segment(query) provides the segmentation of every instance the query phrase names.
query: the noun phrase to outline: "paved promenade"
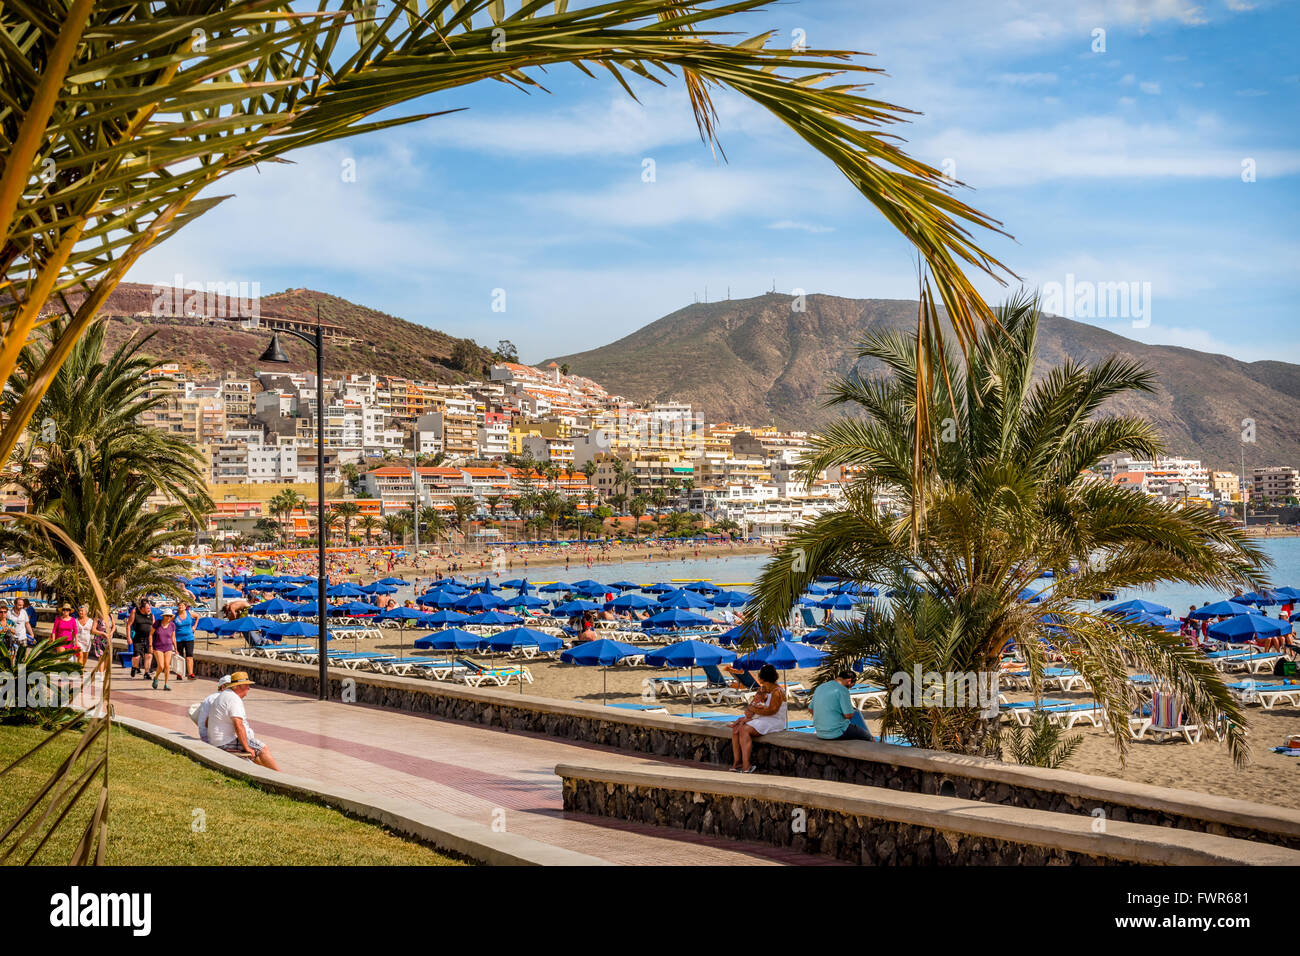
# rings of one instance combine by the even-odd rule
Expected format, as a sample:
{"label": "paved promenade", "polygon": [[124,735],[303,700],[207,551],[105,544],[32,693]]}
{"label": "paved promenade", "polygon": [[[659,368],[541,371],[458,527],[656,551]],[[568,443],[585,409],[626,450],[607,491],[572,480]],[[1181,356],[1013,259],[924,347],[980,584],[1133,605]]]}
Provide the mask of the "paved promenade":
{"label": "paved promenade", "polygon": [[[306,696],[254,687],[246,699],[250,723],[286,772],[369,792],[403,797],[480,824],[504,826],[506,831],[620,864],[643,865],[826,865],[825,858],[757,845],[563,812],[560,780],[552,773],[558,762],[576,763],[599,753],[603,762],[620,751],[354,704],[320,701]],[[119,668],[114,675],[115,713],[198,736],[187,712],[189,704],[214,691],[215,681],[174,682],[172,692],[153,691],[148,681],[128,679]],[[625,753],[628,767],[654,767],[658,762]]]}

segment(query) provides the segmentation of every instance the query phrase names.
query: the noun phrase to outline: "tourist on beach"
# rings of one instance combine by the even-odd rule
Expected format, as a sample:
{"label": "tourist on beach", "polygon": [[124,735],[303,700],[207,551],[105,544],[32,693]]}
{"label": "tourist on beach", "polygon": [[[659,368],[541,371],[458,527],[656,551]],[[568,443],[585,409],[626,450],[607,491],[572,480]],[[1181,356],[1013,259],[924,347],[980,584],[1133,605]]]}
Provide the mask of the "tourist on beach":
{"label": "tourist on beach", "polygon": [[590,612],[584,612],[580,627],[580,631],[576,639],[577,643],[583,643],[596,640],[597,636],[594,630],[594,615]]}
{"label": "tourist on beach", "polygon": [[224,675],[218,680],[216,691],[206,697],[200,702],[196,711],[191,715],[197,725],[200,738],[203,742],[210,742],[207,726],[212,706],[216,701],[221,693],[231,681],[230,675]]}
{"label": "tourist on beach", "polygon": [[190,604],[181,601],[178,606],[178,611],[174,620],[176,651],[185,661],[185,680],[195,680],[193,656],[194,652],[195,639],[194,628],[196,620],[190,609]]}
{"label": "tourist on beach", "polygon": [[169,681],[172,656],[174,652],[177,629],[175,622],[175,612],[167,608],[163,613],[161,621],[154,628],[152,637],[155,666],[152,688],[157,691],[159,673],[161,672],[165,691],[170,691]]}
{"label": "tourist on beach", "polygon": [[230,675],[230,681],[211,706],[206,723],[211,744],[228,752],[250,756],[256,764],[276,771],[280,769],[264,743],[257,739],[247,719],[244,699],[253,683],[245,671],[238,671]]}
{"label": "tourist on beach", "polygon": [[151,640],[155,623],[150,603],[147,597],[142,597],[128,615],[127,627],[132,643],[132,662],[130,677],[134,678],[139,673],[148,673],[152,660]]}
{"label": "tourist on beach", "polygon": [[849,690],[857,680],[856,675],[850,669],[840,672],[834,679],[818,685],[809,704],[813,714],[816,737],[828,740],[874,740],[859,714],[853,706]]}
{"label": "tourist on beach", "polygon": [[758,671],[759,689],[741,717],[731,724],[733,771],[751,773],[755,770],[750,761],[753,738],[787,728],[786,691],[779,685],[777,671],[772,665],[766,664]]}

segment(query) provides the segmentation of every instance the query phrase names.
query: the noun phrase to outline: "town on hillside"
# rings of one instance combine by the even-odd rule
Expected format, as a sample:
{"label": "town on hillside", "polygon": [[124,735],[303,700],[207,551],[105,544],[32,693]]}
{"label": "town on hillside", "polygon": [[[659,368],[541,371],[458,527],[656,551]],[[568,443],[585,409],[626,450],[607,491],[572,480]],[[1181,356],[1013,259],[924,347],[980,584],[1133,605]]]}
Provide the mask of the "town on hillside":
{"label": "town on hillside", "polygon": [[[683,535],[709,530],[746,538],[779,539],[800,523],[839,506],[855,474],[838,467],[822,471],[810,485],[798,465],[813,436],[753,423],[709,422],[687,403],[631,401],[553,362],[541,368],[503,360],[491,366],[488,379],[451,385],[360,372],[318,382],[314,374],[265,371],[247,379],[229,371],[219,380],[197,380],[177,362],[160,363],[148,373],[149,393],[159,399],[143,422],[195,445],[204,457],[214,507],[198,537],[201,546],[244,546],[314,537],[317,469],[317,400],[325,401],[324,471],[330,510],[350,516],[346,529],[332,530],[357,542],[408,540],[412,523],[393,519],[416,508],[446,516],[445,527],[469,546],[558,535],[562,527],[536,497],[547,492],[562,505],[574,536],[592,537],[638,531]],[[1206,507],[1240,518],[1242,476],[1181,457],[1145,461],[1113,456],[1092,476],[1185,506]],[[1251,471],[1244,496],[1255,505],[1295,505],[1300,497],[1300,470],[1267,464]],[[1247,516],[1254,524],[1296,520],[1284,509]],[[3,504],[8,511],[25,507],[17,488],[9,487]],[[887,491],[876,499],[884,510],[895,506]]]}

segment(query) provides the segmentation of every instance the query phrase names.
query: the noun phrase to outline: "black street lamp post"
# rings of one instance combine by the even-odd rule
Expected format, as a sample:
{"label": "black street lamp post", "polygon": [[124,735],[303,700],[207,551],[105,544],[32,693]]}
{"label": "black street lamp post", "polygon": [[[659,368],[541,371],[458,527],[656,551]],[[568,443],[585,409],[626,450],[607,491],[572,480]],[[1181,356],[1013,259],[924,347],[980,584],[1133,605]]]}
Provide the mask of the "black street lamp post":
{"label": "black street lamp post", "polygon": [[[325,495],[325,419],[323,365],[323,334],[318,306],[314,337],[289,328],[285,331],[313,346],[316,354],[317,376],[317,437],[318,587],[318,611],[319,627],[318,636],[319,700],[329,700],[327,610],[326,591],[328,586],[326,556]],[[287,364],[290,360],[281,347],[277,330],[259,361]]]}

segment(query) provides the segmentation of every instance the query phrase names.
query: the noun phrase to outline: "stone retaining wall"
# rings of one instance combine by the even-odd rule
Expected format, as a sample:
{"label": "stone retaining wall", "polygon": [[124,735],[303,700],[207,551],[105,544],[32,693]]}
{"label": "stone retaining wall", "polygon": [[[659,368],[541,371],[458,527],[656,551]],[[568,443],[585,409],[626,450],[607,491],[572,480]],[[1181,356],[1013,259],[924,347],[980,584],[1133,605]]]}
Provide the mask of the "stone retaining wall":
{"label": "stone retaining wall", "polygon": [[[874,743],[822,741],[811,735],[788,732],[769,735],[755,743],[753,761],[762,773],[830,781],[981,801],[993,804],[1092,816],[1100,809],[1106,820],[1182,828],[1300,849],[1300,813],[1286,809],[1078,773],[1006,764],[998,761]],[[330,697],[509,730],[529,732],[677,760],[723,766],[730,765],[730,732],[725,725],[613,709],[596,704],[539,697],[506,688],[473,688],[442,682],[352,672],[335,668],[330,672]],[[196,673],[213,677],[238,669],[248,670],[259,686],[317,695],[317,667],[201,651],[196,653]]]}
{"label": "stone retaining wall", "polygon": [[562,778],[565,810],[740,840],[756,841],[861,865],[1298,865],[1299,851],[1182,829],[1113,822],[1098,827],[1093,818],[835,783],[762,777],[685,768],[629,769],[612,765],[561,765],[555,771]]}

